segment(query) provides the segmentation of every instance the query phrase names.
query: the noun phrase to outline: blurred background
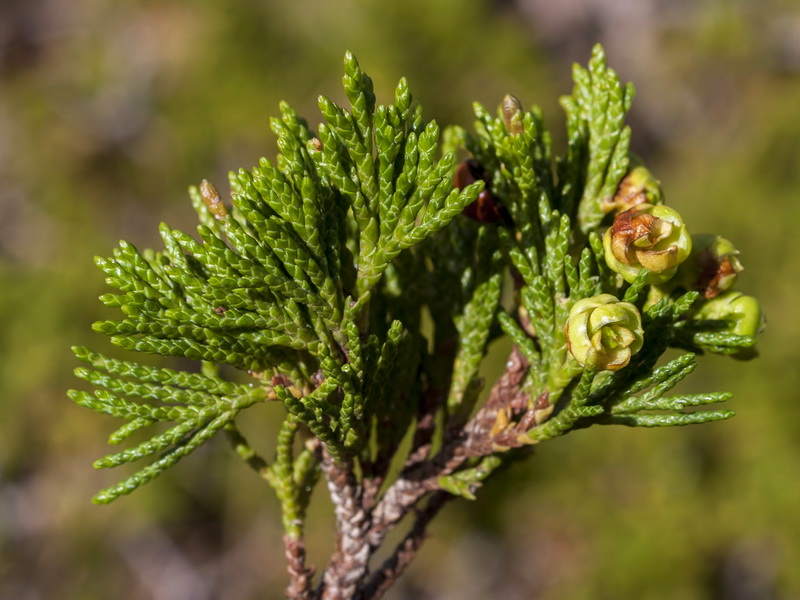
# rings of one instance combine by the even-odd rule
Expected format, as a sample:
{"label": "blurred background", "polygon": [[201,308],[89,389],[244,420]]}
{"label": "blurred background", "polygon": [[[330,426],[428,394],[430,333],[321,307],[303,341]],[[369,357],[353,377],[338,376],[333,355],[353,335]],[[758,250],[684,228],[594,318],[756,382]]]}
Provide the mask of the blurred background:
{"label": "blurred background", "polygon": [[[3,0],[0,4],[0,555],[0,600],[243,600],[280,598],[286,582],[274,494],[247,470],[219,439],[132,496],[101,508],[90,505],[91,495],[123,477],[123,472],[94,472],[90,463],[110,450],[105,440],[117,423],[71,404],[63,392],[74,385],[72,343],[108,351],[107,340],[90,332],[90,322],[113,315],[95,299],[106,289],[91,257],[108,255],[120,238],[144,248],[158,244],[157,223],[192,231],[195,222],[185,189],[205,177],[223,185],[226,172],[276,154],[268,120],[283,98],[315,125],[320,92],[341,101],[342,56],[350,48],[374,80],[379,101],[389,101],[397,80],[404,75],[430,119],[469,126],[473,99],[494,108],[506,92],[541,107],[561,149],[563,120],[556,98],[571,91],[570,64],[587,61],[592,44],[603,42],[612,65],[638,88],[631,116],[635,150],[662,180],[668,202],[682,213],[693,232],[712,231],[736,241],[746,268],[738,287],[763,299],[770,324],[760,340],[761,359],[746,364],[715,356],[703,360],[683,391],[733,391],[733,421],[677,430],[590,429],[540,446],[534,459],[513,467],[486,486],[476,502],[450,505],[405,578],[387,596],[392,599],[800,599],[800,317],[800,3],[791,1],[681,0],[367,0],[230,2],[158,0]],[[321,565],[333,540],[326,495],[321,488],[310,519],[310,560]],[[272,417],[266,407],[248,423],[255,444],[269,443]]]}

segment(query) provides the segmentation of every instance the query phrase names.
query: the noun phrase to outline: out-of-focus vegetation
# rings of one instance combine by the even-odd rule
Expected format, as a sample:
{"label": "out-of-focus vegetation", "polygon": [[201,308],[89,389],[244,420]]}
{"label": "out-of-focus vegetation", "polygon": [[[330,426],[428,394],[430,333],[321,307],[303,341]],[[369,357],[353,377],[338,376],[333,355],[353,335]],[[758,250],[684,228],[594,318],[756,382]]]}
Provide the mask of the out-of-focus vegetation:
{"label": "out-of-focus vegetation", "polygon": [[[710,356],[686,385],[694,391],[732,390],[735,420],[679,430],[645,431],[597,428],[542,445],[533,459],[519,464],[488,485],[475,503],[455,502],[433,528],[434,536],[390,598],[523,598],[756,599],[800,597],[800,437],[799,370],[800,214],[800,4],[793,2],[575,0],[567,6],[546,0],[268,2],[7,0],[0,8],[0,369],[0,599],[244,599],[281,597],[285,582],[273,493],[216,442],[166,476],[113,506],[91,507],[89,497],[110,480],[107,473],[91,471],[91,461],[102,454],[113,424],[68,402],[63,390],[74,385],[70,344],[104,344],[88,327],[107,314],[95,297],[106,290],[90,257],[107,254],[120,237],[144,248],[158,243],[155,230],[160,219],[188,231],[194,220],[185,189],[205,177],[222,184],[226,172],[276,152],[267,121],[284,98],[313,124],[317,121],[316,96],[323,92],[338,100],[342,55],[350,48],[373,78],[379,97],[389,97],[399,76],[407,76],[415,96],[440,123],[469,124],[473,99],[494,107],[507,91],[543,108],[551,130],[563,123],[556,96],[569,92],[569,63],[585,60],[594,41],[605,44],[611,64],[638,88],[633,111],[634,148],[661,179],[670,204],[680,211],[694,232],[715,231],[736,242],[746,268],[738,287],[764,301],[769,322],[755,363]],[[327,503],[319,501],[310,520],[312,563],[328,556],[332,539]],[[267,408],[258,423],[243,424],[254,440],[273,420]]]}

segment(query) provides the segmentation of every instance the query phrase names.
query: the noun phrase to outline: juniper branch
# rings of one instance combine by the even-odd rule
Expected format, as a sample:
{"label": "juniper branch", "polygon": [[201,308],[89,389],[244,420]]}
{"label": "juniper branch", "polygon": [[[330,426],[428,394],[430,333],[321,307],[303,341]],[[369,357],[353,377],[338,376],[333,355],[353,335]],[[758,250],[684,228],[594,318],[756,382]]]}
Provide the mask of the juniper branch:
{"label": "juniper branch", "polygon": [[[198,373],[123,361],[76,346],[77,377],[96,389],[68,392],[77,404],[125,421],[108,439],[117,445],[146,430],[162,428],[136,444],[95,462],[97,468],[116,467],[146,458],[152,461],[95,498],[108,503],[153,479],[223,431],[236,455],[273,488],[281,504],[290,599],[377,599],[399,577],[420,548],[430,521],[451,498],[475,499],[484,481],[531,446],[594,425],[661,427],[697,424],[730,418],[733,411],[707,408],[730,397],[725,391],[667,395],[706,351],[751,359],[764,316],[757,300],[731,289],[741,269],[733,244],[716,236],[692,236],[678,212],[664,204],[657,180],[629,155],[630,129],[624,122],[634,94],[607,65],[603,48],[596,46],[587,68],[575,66],[573,94],[563,98],[568,144],[565,156],[554,158],[542,111],[506,95],[496,116],[476,103],[474,132],[426,121],[402,78],[389,104],[379,104],[372,82],[351,53],[345,55],[343,84],[349,107],[321,96],[318,103],[323,120],[315,130],[284,102],[271,124],[280,155],[229,175],[230,194],[224,196],[207,180],[188,192],[200,223],[196,237],[161,224],[163,251],[141,251],[123,241],[110,257],[95,259],[114,292],[100,297],[104,305],[121,309],[122,317],[93,324],[122,349],[202,362]],[[338,539],[330,560],[317,581],[305,558],[305,513],[319,477],[324,477],[334,506]],[[279,401],[285,410],[270,463],[250,445],[235,424],[253,405]],[[503,335],[514,344],[502,374],[483,398],[481,371],[492,341]],[[389,534],[411,512],[417,519],[388,559],[370,574],[370,562]],[[692,351],[661,365],[659,360],[670,345]],[[223,364],[245,373],[228,381],[219,374]]]}

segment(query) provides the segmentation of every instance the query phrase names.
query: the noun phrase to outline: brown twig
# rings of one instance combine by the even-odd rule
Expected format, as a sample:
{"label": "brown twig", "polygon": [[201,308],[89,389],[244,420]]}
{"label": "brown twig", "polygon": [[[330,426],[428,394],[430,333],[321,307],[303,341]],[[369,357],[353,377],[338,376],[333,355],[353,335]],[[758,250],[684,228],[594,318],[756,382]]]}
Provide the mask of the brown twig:
{"label": "brown twig", "polygon": [[528,395],[520,391],[520,387],[529,367],[528,361],[515,345],[510,354],[506,364],[506,370],[493,388],[486,403],[476,414],[464,430],[468,431],[464,444],[464,457],[483,456],[494,452],[497,445],[509,447],[512,440],[501,439],[503,431],[494,431],[500,413],[506,411],[509,419],[513,416],[521,414],[527,407]]}
{"label": "brown twig", "polygon": [[288,535],[284,535],[283,539],[287,564],[287,569],[290,576],[290,583],[286,590],[286,595],[289,600],[310,600],[312,597],[311,580],[314,573],[314,569],[305,567],[305,560],[306,552],[303,538],[295,539]]}
{"label": "brown twig", "polygon": [[373,548],[379,545],[389,530],[428,492],[438,490],[438,478],[450,474],[462,464],[465,459],[489,454],[495,451],[493,428],[500,410],[515,409],[520,402],[520,387],[529,366],[523,355],[514,347],[507,363],[506,371],[494,386],[486,403],[466,426],[446,439],[442,450],[430,461],[404,469],[398,478],[387,490],[372,512],[372,526],[369,532],[369,542]]}
{"label": "brown twig", "polygon": [[322,600],[349,600],[354,597],[357,585],[366,573],[371,550],[367,541],[367,532],[369,525],[366,512],[361,505],[362,490],[356,481],[352,464],[338,465],[328,453],[324,451],[322,465],[335,511],[337,526],[337,536],[336,549],[322,577],[320,593]]}
{"label": "brown twig", "polygon": [[419,408],[417,412],[417,423],[412,444],[412,449],[406,460],[405,466],[412,466],[425,460],[429,453],[436,426],[436,413],[444,397],[444,393],[440,390],[433,387],[428,380],[421,396]]}
{"label": "brown twig", "polygon": [[[513,415],[521,414],[527,406],[527,397],[519,389],[529,366],[526,360],[515,348],[509,357],[504,374],[494,386],[486,403],[464,427],[447,430],[441,451],[430,460],[409,461],[397,479],[386,491],[378,502],[372,507],[373,499],[356,480],[352,464],[338,465],[327,452],[323,452],[322,467],[335,509],[338,532],[336,550],[327,567],[317,590],[306,598],[328,600],[349,600],[356,597],[365,600],[379,598],[400,575],[415,555],[423,541],[428,523],[451,496],[439,489],[439,479],[454,472],[467,458],[494,453],[496,438],[495,424],[502,410]],[[394,553],[366,583],[369,559],[391,529],[427,495],[433,493],[430,501],[418,514],[412,529]],[[420,450],[430,442],[424,434],[416,439]],[[430,411],[423,408],[422,414]]]}
{"label": "brown twig", "polygon": [[401,575],[413,559],[427,536],[427,526],[445,504],[454,497],[444,492],[440,491],[433,494],[426,506],[418,512],[417,517],[411,529],[404,539],[396,548],[394,552],[372,576],[357,596],[361,600],[378,600]]}

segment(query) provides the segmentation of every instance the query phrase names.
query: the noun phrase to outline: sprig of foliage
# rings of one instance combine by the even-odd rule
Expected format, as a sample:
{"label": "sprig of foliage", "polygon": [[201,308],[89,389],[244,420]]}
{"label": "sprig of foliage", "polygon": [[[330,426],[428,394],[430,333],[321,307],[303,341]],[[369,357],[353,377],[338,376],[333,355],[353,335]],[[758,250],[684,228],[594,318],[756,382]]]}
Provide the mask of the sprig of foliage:
{"label": "sprig of foliage", "polygon": [[[109,455],[95,462],[95,468],[111,468],[142,459],[157,457],[155,461],[118,484],[99,493],[94,500],[99,503],[109,502],[122,495],[127,494],[154,478],[192,452],[233,421],[240,411],[267,399],[267,389],[260,387],[248,386],[225,381],[214,375],[189,373],[167,369],[150,367],[106,357],[82,347],[73,347],[74,354],[92,368],[80,367],[75,372],[77,377],[99,388],[93,393],[71,390],[68,395],[78,404],[99,412],[128,420],[108,438],[111,444],[119,444],[140,430],[158,423],[175,423],[169,429],[132,448]],[[142,399],[138,403],[130,398]]]}
{"label": "sprig of foliage", "polygon": [[[730,289],[741,269],[734,246],[717,236],[691,236],[677,210],[664,206],[659,182],[629,154],[630,130],[624,123],[634,88],[621,83],[597,45],[587,68],[574,67],[574,92],[560,101],[566,113],[568,147],[564,156],[555,157],[540,108],[525,110],[514,96],[504,97],[496,118],[476,103],[474,133],[426,121],[402,79],[390,104],[378,106],[373,84],[352,55],[345,55],[344,87],[349,108],[320,96],[322,122],[315,131],[284,102],[271,125],[281,154],[230,175],[230,201],[206,181],[189,193],[200,222],[196,238],[162,224],[163,251],[141,251],[123,241],[111,257],[95,259],[116,293],[101,296],[102,303],[122,310],[122,318],[95,323],[94,328],[127,350],[202,361],[201,374],[149,367],[74,348],[77,357],[90,365],[75,372],[96,391],[69,391],[76,403],[127,421],[109,440],[116,445],[149,426],[166,425],[165,431],[94,463],[102,469],[143,459],[151,462],[94,499],[106,503],[153,479],[223,430],[236,453],[276,490],[282,506],[293,598],[350,597],[379,589],[406,564],[403,544],[380,572],[370,576],[367,563],[389,530],[429,495],[434,494],[409,534],[411,547],[448,494],[473,499],[484,480],[532,445],[597,423],[660,428],[728,419],[734,412],[704,407],[729,399],[727,392],[666,395],[695,368],[697,356],[707,351],[749,358],[763,319],[759,302]],[[305,513],[314,484],[324,474],[336,508],[340,547],[315,589],[301,548]],[[264,401],[279,401],[286,409],[270,464],[246,441],[234,422],[243,410]],[[503,376],[484,394],[481,367],[492,341],[505,334],[514,344]],[[691,351],[660,366],[658,361],[670,345]],[[234,382],[220,378],[220,365],[243,372]]]}

